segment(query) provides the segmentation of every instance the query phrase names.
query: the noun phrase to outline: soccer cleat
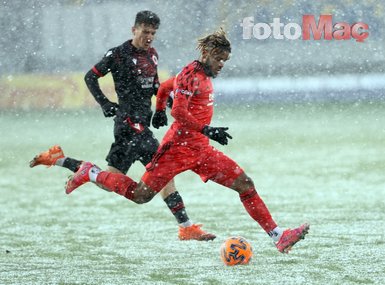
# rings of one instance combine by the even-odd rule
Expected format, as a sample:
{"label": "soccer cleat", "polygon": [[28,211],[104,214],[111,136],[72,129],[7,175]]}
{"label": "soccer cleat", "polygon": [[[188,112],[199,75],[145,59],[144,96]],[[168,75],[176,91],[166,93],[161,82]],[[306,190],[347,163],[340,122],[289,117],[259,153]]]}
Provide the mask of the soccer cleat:
{"label": "soccer cleat", "polygon": [[37,155],[31,160],[29,164],[31,168],[36,166],[39,165],[45,165],[49,167],[55,165],[56,161],[61,158],[64,158],[64,154],[63,151],[59,145],[55,145],[48,150]]}
{"label": "soccer cleat", "polygon": [[192,226],[186,227],[179,227],[179,231],[178,236],[180,240],[191,240],[206,241],[213,240],[217,237],[213,234],[211,234],[206,232],[201,229],[202,225],[203,224],[193,224]]}
{"label": "soccer cleat", "polygon": [[99,168],[93,164],[89,162],[83,162],[76,173],[73,175],[69,176],[68,180],[66,184],[65,189],[66,194],[69,194],[77,188],[86,183],[90,181],[89,175],[89,171],[94,167]]}
{"label": "soccer cleat", "polygon": [[295,229],[288,229],[284,231],[281,237],[277,243],[275,243],[276,246],[278,250],[282,253],[289,253],[289,252],[294,244],[295,245],[299,240],[304,239],[305,235],[309,232],[310,225],[306,223]]}

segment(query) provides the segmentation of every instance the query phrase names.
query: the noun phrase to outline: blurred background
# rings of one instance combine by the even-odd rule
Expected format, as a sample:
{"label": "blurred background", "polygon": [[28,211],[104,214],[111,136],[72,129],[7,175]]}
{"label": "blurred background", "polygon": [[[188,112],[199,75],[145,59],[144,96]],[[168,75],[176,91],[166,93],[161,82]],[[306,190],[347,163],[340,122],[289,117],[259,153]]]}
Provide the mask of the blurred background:
{"label": "blurred background", "polygon": [[[107,50],[122,43],[131,37],[131,29],[137,12],[146,8],[155,12],[161,17],[161,25],[154,45],[160,56],[159,66],[162,79],[177,72],[187,63],[197,58],[196,39],[222,26],[227,31],[233,47],[232,57],[218,79],[214,81],[218,97],[217,102],[251,102],[333,100],[371,100],[382,99],[385,83],[384,58],[385,6],[384,1],[374,0],[363,1],[353,0],[313,1],[295,0],[273,1],[262,0],[258,1],[215,0],[203,1],[59,0],[2,0],[0,4],[0,108],[78,107],[96,105],[83,82],[83,74],[99,61]],[[241,23],[244,17],[254,17],[254,23],[260,22],[271,23],[275,17],[285,24],[291,22],[301,24],[303,14],[314,14],[317,20],[320,14],[333,14],[333,22],[347,22],[351,24],[361,21],[369,25],[369,36],[362,44],[353,39],[344,41],[310,40],[278,40],[271,38],[265,40],[243,39]],[[102,87],[109,96],[115,97],[111,80],[107,77]]]}
{"label": "blurred background", "polygon": [[[385,284],[385,245],[384,240],[385,198],[385,69],[385,0],[259,0],[255,1],[217,0],[140,0],[0,0],[0,284],[277,284],[283,281],[287,284]],[[237,195],[215,183],[203,184],[197,175],[188,171],[175,178],[193,222],[204,224],[204,228],[219,237],[212,243],[177,243],[176,225],[160,198],[156,198],[147,206],[137,206],[116,195],[105,193],[90,183],[69,196],[64,194],[63,185],[71,171],[58,167],[29,169],[29,161],[37,154],[59,143],[68,156],[93,162],[105,169],[105,157],[113,140],[113,118],[106,118],[83,82],[84,74],[101,59],[107,50],[131,38],[131,29],[137,11],[149,9],[160,15],[161,23],[154,45],[160,55],[159,68],[162,79],[179,71],[184,65],[197,58],[196,40],[221,26],[227,31],[233,47],[232,55],[219,77],[213,80],[217,105],[212,126],[227,126],[233,138],[227,146],[213,145],[237,161],[253,180],[276,220],[284,227],[293,227],[304,221],[312,223],[310,235],[288,256],[279,255],[263,231],[258,229],[239,204]],[[369,36],[362,44],[354,40],[309,40],[243,39],[241,23],[245,17],[254,17],[254,22],[271,23],[276,17],[283,23],[302,23],[303,14],[333,14],[333,22],[363,22],[369,24]],[[220,263],[219,248],[224,238],[239,234],[252,242],[255,250],[255,262],[241,270],[229,270]],[[100,79],[102,89],[111,100],[116,99],[111,76]],[[129,176],[138,181],[145,170],[139,162],[129,169]],[[153,129],[155,137],[161,139],[167,128]]]}

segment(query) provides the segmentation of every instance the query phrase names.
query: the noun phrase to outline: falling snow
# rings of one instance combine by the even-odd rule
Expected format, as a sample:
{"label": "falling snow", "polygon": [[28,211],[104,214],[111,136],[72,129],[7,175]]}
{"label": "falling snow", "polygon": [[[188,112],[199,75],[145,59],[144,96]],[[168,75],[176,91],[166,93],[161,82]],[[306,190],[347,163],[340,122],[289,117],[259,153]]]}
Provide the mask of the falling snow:
{"label": "falling snow", "polygon": [[[57,0],[0,0],[0,192],[0,284],[384,284],[384,213],[385,69],[385,2],[376,0],[316,1],[295,0],[253,1],[218,0],[209,1]],[[106,165],[104,159],[113,139],[113,121],[105,119],[83,83],[84,74],[111,48],[131,38],[131,29],[137,11],[151,9],[160,16],[161,24],[153,44],[159,54],[159,73],[162,80],[177,73],[187,63],[200,57],[195,45],[197,38],[223,27],[232,43],[232,56],[214,82],[216,107],[213,124],[228,127],[233,139],[227,147],[212,144],[237,161],[253,179],[259,192],[282,227],[293,227],[307,220],[312,225],[309,235],[295,247],[290,255],[279,254],[265,233],[247,216],[236,194],[213,183],[205,184],[191,173],[182,174],[176,181],[192,219],[217,235],[213,242],[182,242],[177,239],[177,225],[159,197],[147,205],[139,206],[88,184],[69,196],[64,194],[63,184],[70,171],[60,168],[28,167],[29,160],[37,153],[55,144],[62,144],[66,154],[93,161],[102,166]],[[367,23],[369,35],[365,41],[347,40],[302,40],[276,39],[273,34],[265,40],[243,38],[243,19],[253,16],[253,23],[271,23],[278,17],[282,24],[301,23],[303,15],[333,15],[333,22]],[[225,238],[235,235],[244,236],[253,246],[254,258],[248,266],[229,268],[220,263],[219,248]],[[115,96],[113,85],[107,77],[102,89],[111,97]],[[138,181],[144,168],[138,164],[128,172]],[[160,140],[166,130],[153,131]]]}

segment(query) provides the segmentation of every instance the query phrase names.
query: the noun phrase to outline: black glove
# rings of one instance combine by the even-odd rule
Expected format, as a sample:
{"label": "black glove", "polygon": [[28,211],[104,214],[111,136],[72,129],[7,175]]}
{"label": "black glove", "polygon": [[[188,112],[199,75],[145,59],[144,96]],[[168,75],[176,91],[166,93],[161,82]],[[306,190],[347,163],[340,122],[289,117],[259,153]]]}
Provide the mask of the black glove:
{"label": "black glove", "polygon": [[115,103],[108,101],[108,102],[102,105],[101,107],[103,111],[104,116],[107,117],[111,117],[115,116],[119,106],[117,103]]}
{"label": "black glove", "polygon": [[166,113],[163,109],[163,111],[156,111],[152,119],[152,124],[154,128],[159,129],[159,127],[167,126],[167,122],[168,122]]}
{"label": "black glove", "polygon": [[227,145],[228,143],[228,138],[231,139],[233,138],[226,132],[229,129],[226,127],[211,127],[207,125],[207,126],[204,127],[201,132],[206,136],[222,145]]}

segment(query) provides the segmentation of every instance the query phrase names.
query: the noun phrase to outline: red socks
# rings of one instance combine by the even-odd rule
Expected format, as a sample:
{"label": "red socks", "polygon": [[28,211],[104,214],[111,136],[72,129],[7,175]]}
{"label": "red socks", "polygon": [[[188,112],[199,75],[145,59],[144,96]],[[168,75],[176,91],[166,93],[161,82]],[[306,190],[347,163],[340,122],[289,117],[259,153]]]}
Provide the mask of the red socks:
{"label": "red socks", "polygon": [[264,229],[266,233],[270,232],[278,226],[272,218],[270,213],[263,201],[259,196],[253,187],[245,192],[240,195],[240,199],[248,213],[254,220],[258,222],[260,226]]}
{"label": "red socks", "polygon": [[137,183],[124,174],[118,173],[114,173],[103,171],[101,171],[98,175],[96,181],[97,184],[101,186],[101,187],[114,192],[127,198],[128,199],[132,200],[133,198],[134,191],[137,185]]}

